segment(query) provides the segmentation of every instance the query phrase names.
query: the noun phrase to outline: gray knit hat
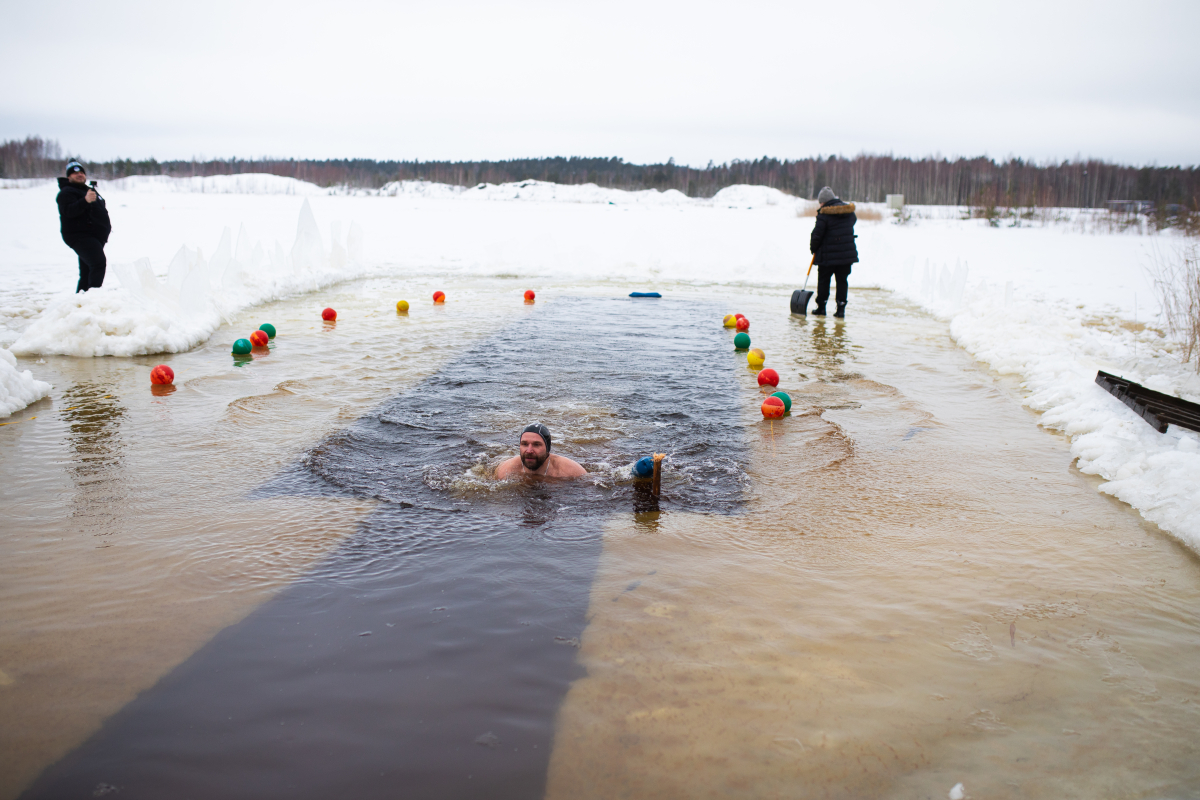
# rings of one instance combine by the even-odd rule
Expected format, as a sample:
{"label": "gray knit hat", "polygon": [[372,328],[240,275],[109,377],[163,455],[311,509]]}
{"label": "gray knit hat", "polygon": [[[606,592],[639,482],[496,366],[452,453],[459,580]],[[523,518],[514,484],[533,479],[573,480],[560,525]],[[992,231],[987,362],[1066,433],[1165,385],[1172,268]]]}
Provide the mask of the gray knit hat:
{"label": "gray knit hat", "polygon": [[817,200],[823,205],[835,199],[836,197],[833,191],[829,186],[825,186],[820,191]]}

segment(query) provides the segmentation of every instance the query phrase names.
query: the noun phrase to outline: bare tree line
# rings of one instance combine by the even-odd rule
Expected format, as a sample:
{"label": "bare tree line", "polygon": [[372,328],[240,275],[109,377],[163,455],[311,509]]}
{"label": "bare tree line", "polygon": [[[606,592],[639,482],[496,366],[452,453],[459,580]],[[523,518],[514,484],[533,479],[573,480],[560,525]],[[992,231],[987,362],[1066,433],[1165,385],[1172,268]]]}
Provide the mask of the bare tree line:
{"label": "bare tree line", "polygon": [[[290,159],[139,160],[82,161],[93,178],[112,179],[135,175],[204,176],[259,172],[291,177],[324,186],[375,188],[396,180],[424,180],[460,186],[538,180],[567,184],[593,183],[606,187],[630,190],[674,189],[693,197],[710,197],[724,187],[737,184],[766,185],[802,198],[814,198],[822,186],[829,185],[844,199],[879,203],[889,194],[903,194],[909,204],[982,206],[1103,207],[1111,200],[1141,200],[1159,204],[1179,204],[1194,208],[1200,193],[1200,170],[1196,167],[1137,167],[1090,159],[1043,165],[1015,158],[999,162],[985,157],[949,159],[932,157],[917,159],[865,154],[849,158],[833,156],[791,160],[768,158],[739,160],[698,169],[673,163],[638,165],[616,158],[559,157],[497,161],[382,161],[367,159],[296,160]],[[35,178],[61,175],[64,161],[62,147],[54,141],[33,137],[0,143],[0,178]]]}

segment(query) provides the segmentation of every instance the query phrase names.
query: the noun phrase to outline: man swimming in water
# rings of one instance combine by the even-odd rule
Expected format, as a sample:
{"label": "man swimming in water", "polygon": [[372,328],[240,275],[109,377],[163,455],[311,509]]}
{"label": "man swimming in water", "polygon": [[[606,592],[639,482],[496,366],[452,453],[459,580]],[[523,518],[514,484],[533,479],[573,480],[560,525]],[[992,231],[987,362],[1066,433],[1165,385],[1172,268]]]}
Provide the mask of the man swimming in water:
{"label": "man swimming in water", "polygon": [[496,470],[496,478],[503,479],[518,475],[535,475],[560,478],[575,478],[588,474],[584,468],[569,458],[551,453],[551,435],[547,427],[540,423],[532,423],[523,430],[520,439],[520,455],[503,462]]}

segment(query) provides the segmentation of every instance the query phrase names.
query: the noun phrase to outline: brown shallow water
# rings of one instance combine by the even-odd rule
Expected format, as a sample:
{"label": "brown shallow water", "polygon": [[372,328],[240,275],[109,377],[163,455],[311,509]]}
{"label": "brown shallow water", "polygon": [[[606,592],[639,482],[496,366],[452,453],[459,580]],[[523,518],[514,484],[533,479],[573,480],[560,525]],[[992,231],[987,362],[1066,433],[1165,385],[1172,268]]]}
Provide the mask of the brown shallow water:
{"label": "brown shallow water", "polygon": [[[857,292],[849,321],[789,318],[777,293],[743,289],[718,295],[753,319],[752,334],[796,402],[789,419],[763,423],[753,372],[738,366],[749,493],[739,514],[631,513],[608,516],[579,657],[588,674],[572,684],[558,716],[546,788],[549,796],[943,797],[960,780],[973,797],[1182,797],[1200,794],[1193,736],[1197,728],[1200,574],[1195,556],[1073,470],[1065,442],[1039,429],[1014,388],[984,372],[948,340],[945,327],[875,292]],[[4,529],[0,551],[0,796],[14,796],[43,768],[85,740],[107,718],[212,637],[297,578],[357,529],[375,501],[350,497],[249,495],[326,435],[433,372],[472,342],[534,310],[511,303],[515,282],[446,287],[454,303],[399,318],[378,308],[399,291],[424,298],[433,288],[377,281],[345,286],[333,301],[343,318],[334,328],[308,322],[329,298],[288,301],[244,316],[234,326],[270,319],[285,332],[269,356],[235,369],[224,330],[197,352],[157,359],[50,360],[56,395],[13,418],[31,420],[0,428]],[[147,391],[145,372],[162,360],[179,374],[179,391],[159,398]],[[559,294],[618,294],[609,286],[565,286],[539,291],[544,304]],[[594,454],[606,438],[580,430],[564,451]],[[678,294],[712,301],[717,292],[676,287]],[[550,363],[571,363],[565,352],[549,354]]]}

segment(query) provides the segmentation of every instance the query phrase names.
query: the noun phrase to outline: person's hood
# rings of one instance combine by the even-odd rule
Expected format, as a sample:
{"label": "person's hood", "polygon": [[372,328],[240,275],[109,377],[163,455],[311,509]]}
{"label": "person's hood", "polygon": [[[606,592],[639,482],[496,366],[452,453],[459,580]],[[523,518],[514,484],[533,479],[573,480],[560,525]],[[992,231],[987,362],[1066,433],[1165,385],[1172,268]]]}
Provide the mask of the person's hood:
{"label": "person's hood", "polygon": [[853,213],[855,209],[855,203],[846,203],[838,199],[835,199],[819,209],[818,213],[825,214],[844,214]]}

